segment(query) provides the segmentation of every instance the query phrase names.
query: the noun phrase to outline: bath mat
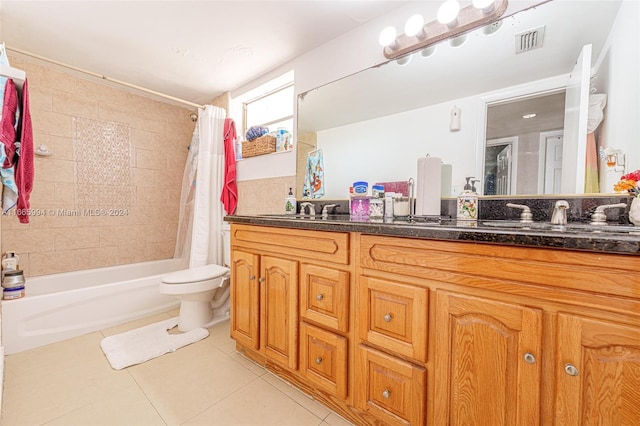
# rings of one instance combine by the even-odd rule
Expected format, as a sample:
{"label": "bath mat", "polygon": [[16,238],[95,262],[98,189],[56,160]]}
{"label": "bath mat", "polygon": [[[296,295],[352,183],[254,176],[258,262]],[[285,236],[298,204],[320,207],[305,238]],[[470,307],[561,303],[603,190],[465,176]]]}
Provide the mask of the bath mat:
{"label": "bath mat", "polygon": [[167,332],[178,324],[178,317],[170,319],[119,334],[107,337],[102,340],[100,345],[113,369],[119,370],[135,364],[139,364],[167,353],[173,352],[182,347],[206,338],[210,332],[204,328],[197,328],[185,333],[171,334]]}

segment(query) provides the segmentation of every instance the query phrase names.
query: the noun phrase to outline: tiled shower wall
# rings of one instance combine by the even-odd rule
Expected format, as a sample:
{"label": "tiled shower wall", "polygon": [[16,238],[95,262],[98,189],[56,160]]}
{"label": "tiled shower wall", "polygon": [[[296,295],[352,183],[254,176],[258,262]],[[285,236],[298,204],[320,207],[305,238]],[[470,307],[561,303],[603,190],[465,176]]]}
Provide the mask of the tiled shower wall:
{"label": "tiled shower wall", "polygon": [[34,190],[31,196],[32,217],[29,225],[19,224],[14,212],[2,218],[2,252],[13,250],[18,252],[22,269],[30,276],[169,258],[173,256],[177,225],[182,175],[194,124],[189,118],[189,109],[159,102],[98,82],[90,81],[51,67],[10,56],[12,66],[25,70],[28,77],[35,148],[44,143],[54,155],[47,157],[36,157]]}

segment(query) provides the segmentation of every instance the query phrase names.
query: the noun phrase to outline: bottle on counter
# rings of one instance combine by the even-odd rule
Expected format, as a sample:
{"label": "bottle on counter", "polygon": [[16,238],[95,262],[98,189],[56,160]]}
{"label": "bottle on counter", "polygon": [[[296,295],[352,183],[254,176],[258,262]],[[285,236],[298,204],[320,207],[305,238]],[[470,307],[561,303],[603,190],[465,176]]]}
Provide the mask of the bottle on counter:
{"label": "bottle on counter", "polygon": [[479,180],[475,180],[474,177],[466,177],[466,183],[464,186],[463,190],[457,197],[457,220],[478,220],[478,195],[476,191],[475,184]]}
{"label": "bottle on counter", "polygon": [[288,195],[285,198],[285,214],[290,214],[292,215],[296,213],[297,209],[297,204],[296,199],[292,191],[292,189],[290,186]]}

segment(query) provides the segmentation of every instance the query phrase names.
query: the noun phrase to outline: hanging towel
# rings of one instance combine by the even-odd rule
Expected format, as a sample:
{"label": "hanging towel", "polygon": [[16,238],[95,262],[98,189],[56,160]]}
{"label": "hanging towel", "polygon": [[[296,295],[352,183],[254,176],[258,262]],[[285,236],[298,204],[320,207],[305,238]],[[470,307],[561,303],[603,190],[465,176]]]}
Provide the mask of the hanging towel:
{"label": "hanging towel", "polygon": [[17,118],[19,114],[18,99],[17,89],[12,79],[7,79],[4,88],[4,95],[2,107],[2,114],[0,117],[0,142],[5,146],[5,158],[2,164],[2,168],[8,168],[13,166],[16,148],[15,144],[16,140],[16,128]]}
{"label": "hanging towel", "polygon": [[600,193],[599,185],[597,148],[595,132],[603,120],[607,97],[606,94],[592,94],[589,99],[589,104],[587,126],[586,155],[585,164],[585,184],[584,193]]}
{"label": "hanging towel", "polygon": [[[14,167],[12,166],[8,168],[4,168],[0,167],[0,178],[3,186],[2,197],[2,210],[3,214],[7,214],[9,210],[16,206],[18,197],[18,189],[15,180]],[[4,144],[0,144],[0,164],[4,163],[6,157]]]}
{"label": "hanging towel", "polygon": [[30,206],[30,194],[33,188],[34,174],[33,130],[29,107],[28,81],[25,78],[22,94],[22,110],[19,153],[15,172],[16,184],[18,188],[17,215],[20,223],[29,223],[28,210]]}
{"label": "hanging towel", "polygon": [[304,191],[303,196],[306,198],[319,198],[323,196],[325,192],[324,183],[324,174],[323,153],[321,149],[309,152],[307,159],[306,171],[304,177]]}
{"label": "hanging towel", "polygon": [[225,211],[230,215],[234,213],[237,207],[238,199],[236,177],[236,160],[234,148],[237,135],[234,120],[230,118],[226,118],[224,124],[224,152],[225,158],[224,181],[220,200],[222,201]]}

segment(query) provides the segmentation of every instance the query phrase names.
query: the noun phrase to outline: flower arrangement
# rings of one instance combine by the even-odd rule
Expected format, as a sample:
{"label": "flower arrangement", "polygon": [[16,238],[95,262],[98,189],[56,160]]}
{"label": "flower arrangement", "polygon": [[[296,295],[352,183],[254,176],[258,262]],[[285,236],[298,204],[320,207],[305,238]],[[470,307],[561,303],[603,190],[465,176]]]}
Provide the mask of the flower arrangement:
{"label": "flower arrangement", "polygon": [[637,170],[622,176],[619,182],[614,185],[614,190],[617,192],[627,192],[635,197],[640,197],[640,170]]}

